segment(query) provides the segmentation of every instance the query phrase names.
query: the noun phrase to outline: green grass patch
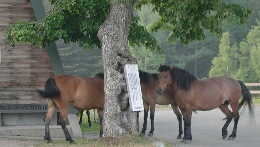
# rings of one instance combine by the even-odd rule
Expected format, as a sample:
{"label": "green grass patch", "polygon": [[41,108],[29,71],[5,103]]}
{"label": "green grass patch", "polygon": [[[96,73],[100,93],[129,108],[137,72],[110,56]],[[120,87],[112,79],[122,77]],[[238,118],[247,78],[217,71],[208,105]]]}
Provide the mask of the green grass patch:
{"label": "green grass patch", "polygon": [[253,103],[256,104],[260,104],[260,98],[258,97],[254,97],[253,99]]}
{"label": "green grass patch", "polygon": [[[100,129],[100,124],[95,122],[94,121],[94,115],[93,110],[90,110],[90,117],[91,119],[92,127],[89,127],[87,113],[86,115],[86,111],[84,111],[82,121],[82,125],[81,123],[80,127],[82,131],[82,132],[86,132],[99,131]],[[98,115],[96,112],[96,119],[98,119]],[[78,121],[80,117],[80,116],[79,114],[78,117]]]}
{"label": "green grass patch", "polygon": [[48,143],[45,141],[41,141],[37,144],[35,145],[38,147],[108,147],[106,146],[113,147],[154,147],[156,146],[154,142],[144,137],[134,136],[130,135],[126,135],[124,136],[112,138],[108,138],[92,139],[87,140],[81,139],[79,139],[75,140],[75,144],[70,144],[66,141],[62,140],[55,140],[50,143]]}

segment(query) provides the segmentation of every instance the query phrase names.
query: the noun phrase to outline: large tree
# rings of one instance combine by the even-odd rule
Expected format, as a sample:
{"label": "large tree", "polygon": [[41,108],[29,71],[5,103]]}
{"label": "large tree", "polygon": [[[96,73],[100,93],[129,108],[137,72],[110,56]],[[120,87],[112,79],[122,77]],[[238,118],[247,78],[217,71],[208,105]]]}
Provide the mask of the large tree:
{"label": "large tree", "polygon": [[63,39],[65,43],[74,42],[78,42],[85,47],[102,47],[103,64],[105,75],[105,94],[104,123],[104,137],[113,137],[121,135],[127,132],[135,132],[135,114],[129,109],[128,102],[128,98],[123,68],[125,64],[132,63],[136,63],[136,61],[130,54],[128,44],[134,46],[144,44],[148,49],[155,50],[160,50],[154,38],[146,30],[143,26],[138,23],[138,18],[133,15],[134,7],[141,9],[143,5],[148,4],[153,5],[153,11],[157,11],[160,17],[151,27],[151,31],[164,30],[170,30],[168,40],[172,42],[179,40],[183,43],[187,43],[194,40],[203,40],[205,37],[205,29],[213,33],[221,33],[221,25],[223,20],[233,21],[240,24],[246,21],[250,11],[241,7],[240,5],[229,3],[225,3],[224,0],[185,0],[169,0],[165,1],[161,0],[141,0],[137,1],[131,0],[56,0],[50,0],[54,7],[45,19],[40,22],[17,22],[9,27],[6,34],[6,43],[12,44],[16,42],[31,42],[36,45],[44,46],[58,39]]}

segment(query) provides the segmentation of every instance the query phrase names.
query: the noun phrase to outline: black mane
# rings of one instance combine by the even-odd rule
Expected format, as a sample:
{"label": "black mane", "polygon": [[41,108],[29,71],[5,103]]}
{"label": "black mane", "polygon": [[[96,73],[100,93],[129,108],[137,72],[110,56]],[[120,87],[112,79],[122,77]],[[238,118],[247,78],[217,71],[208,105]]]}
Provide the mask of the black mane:
{"label": "black mane", "polygon": [[141,70],[139,70],[139,73],[140,83],[147,83],[149,81],[149,77],[151,74],[154,79],[158,79],[158,74],[154,74],[156,73],[152,74],[148,73]]}
{"label": "black mane", "polygon": [[94,76],[97,76],[104,80],[104,73],[98,73]]}
{"label": "black mane", "polygon": [[195,80],[197,80],[197,78],[193,75],[191,74],[187,71],[183,69],[180,69],[176,67],[173,67],[173,69],[171,71],[169,70],[172,68],[169,66],[165,65],[161,65],[159,68],[159,72],[168,71],[170,71],[172,78],[173,78],[173,80],[181,89],[188,90],[190,89],[190,87]]}

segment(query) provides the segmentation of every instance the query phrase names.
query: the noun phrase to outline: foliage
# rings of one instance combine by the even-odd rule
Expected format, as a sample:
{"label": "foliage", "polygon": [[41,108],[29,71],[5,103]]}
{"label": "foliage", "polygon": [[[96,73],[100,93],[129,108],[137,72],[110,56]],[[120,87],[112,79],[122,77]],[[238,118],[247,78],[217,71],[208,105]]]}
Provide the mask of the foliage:
{"label": "foliage", "polygon": [[222,29],[222,21],[226,20],[229,22],[235,22],[241,24],[245,22],[247,18],[250,13],[250,9],[242,8],[239,4],[226,3],[221,0],[215,0],[211,1],[203,0],[199,1],[195,0],[180,1],[172,0],[165,1],[159,0],[141,0],[136,6],[140,9],[143,4],[151,3],[154,7],[153,10],[157,12],[161,18],[151,27],[152,31],[156,31],[160,29],[165,30],[170,30],[172,34],[168,37],[170,41],[175,41],[178,39],[180,39],[182,43],[188,43],[194,40],[202,40],[205,38],[205,34],[204,30],[207,29],[214,33],[220,34]]}
{"label": "foliage", "polygon": [[231,48],[230,45],[230,37],[228,32],[224,33],[223,34],[220,42],[219,49],[219,55],[212,60],[212,64],[213,64],[212,68],[210,69],[209,76],[212,77],[225,75],[227,76],[234,77],[235,74],[238,68],[238,60],[239,56],[238,51],[238,49],[234,44]]}
{"label": "foliage", "polygon": [[[43,47],[52,42],[60,39],[64,40],[65,43],[76,42],[81,46],[88,49],[96,47],[100,49],[101,44],[97,36],[97,33],[100,27],[104,22],[108,12],[110,5],[108,0],[98,0],[100,1],[92,0],[49,0],[54,5],[53,9],[49,12],[48,16],[39,22],[33,22],[19,21],[9,26],[6,31],[5,36],[5,44],[13,44],[19,42],[27,42]],[[138,18],[134,18],[132,22],[131,29],[129,36],[129,43],[133,46],[143,44],[150,49],[159,51],[159,47],[156,42],[153,36],[146,31],[145,27],[138,24]]]}
{"label": "foliage", "polygon": [[157,71],[157,66],[158,68],[160,64],[164,64],[165,62],[165,56],[160,54],[157,52],[152,52],[147,49],[143,47],[135,47],[137,48],[130,47],[130,51],[134,58],[138,59],[138,67],[141,71],[142,70],[152,73],[156,73]]}
{"label": "foliage", "polygon": [[235,47],[229,47],[229,39],[228,34],[230,33],[224,33],[223,36],[222,41],[220,45],[220,51],[219,56],[214,58],[212,62],[214,64],[213,65],[210,71],[210,76],[225,75],[233,77],[235,77],[246,82],[259,82],[260,80],[260,68],[259,64],[260,52],[260,26],[256,26],[251,29],[246,38],[247,39],[241,42],[240,43],[239,48]]}

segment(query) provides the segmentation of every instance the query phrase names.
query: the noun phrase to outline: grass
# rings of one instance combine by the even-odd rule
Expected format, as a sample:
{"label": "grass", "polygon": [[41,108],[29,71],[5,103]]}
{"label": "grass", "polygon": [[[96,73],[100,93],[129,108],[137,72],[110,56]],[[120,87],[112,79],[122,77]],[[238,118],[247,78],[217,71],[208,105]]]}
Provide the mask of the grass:
{"label": "grass", "polygon": [[[55,140],[50,143],[46,143],[46,141],[41,141],[37,144],[35,145],[38,147],[109,147],[107,146],[112,147],[156,147],[155,143],[148,139],[144,137],[134,136],[130,135],[126,135],[124,136],[113,138],[109,138],[91,139],[88,140],[80,139],[75,140],[75,144],[70,144],[66,141],[62,140]],[[165,147],[172,146],[173,145],[167,144],[164,144],[167,146]]]}

